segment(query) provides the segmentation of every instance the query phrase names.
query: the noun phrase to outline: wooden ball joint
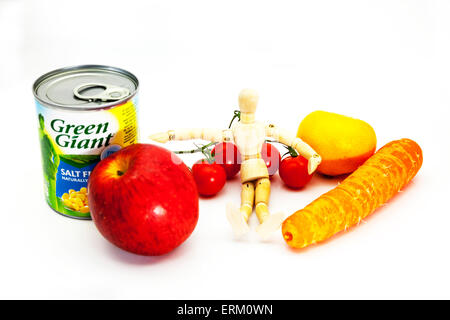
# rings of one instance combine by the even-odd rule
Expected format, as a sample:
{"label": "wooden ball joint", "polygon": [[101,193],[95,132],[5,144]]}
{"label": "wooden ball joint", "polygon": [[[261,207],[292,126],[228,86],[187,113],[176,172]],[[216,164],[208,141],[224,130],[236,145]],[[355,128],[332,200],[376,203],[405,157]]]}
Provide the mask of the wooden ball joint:
{"label": "wooden ball joint", "polygon": [[241,194],[241,204],[240,209],[231,204],[227,204],[226,214],[236,236],[240,237],[249,232],[248,221],[254,207],[260,224],[255,231],[264,239],[280,227],[284,219],[284,213],[270,214],[268,207],[270,195],[270,183],[268,171],[264,161],[261,157],[261,148],[267,137],[292,147],[301,155],[308,160],[308,170],[310,174],[314,172],[320,163],[321,158],[310,146],[290,132],[270,124],[266,125],[254,119],[259,97],[256,91],[249,89],[243,89],[239,95],[239,106],[241,114],[240,122],[236,123],[231,129],[179,129],[153,135],[149,138],[162,144],[172,140],[182,140],[201,139],[213,142],[234,141],[241,154],[242,160],[240,173],[242,185]]}

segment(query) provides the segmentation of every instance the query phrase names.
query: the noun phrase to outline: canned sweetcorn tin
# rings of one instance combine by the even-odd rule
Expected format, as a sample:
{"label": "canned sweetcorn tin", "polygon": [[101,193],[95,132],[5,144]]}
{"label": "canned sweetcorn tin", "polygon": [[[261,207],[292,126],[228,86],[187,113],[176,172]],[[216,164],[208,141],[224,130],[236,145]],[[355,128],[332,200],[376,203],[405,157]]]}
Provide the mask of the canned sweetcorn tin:
{"label": "canned sweetcorn tin", "polygon": [[46,202],[57,212],[73,218],[90,219],[87,184],[90,173],[99,161],[122,148],[137,142],[138,137],[137,106],[138,80],[133,74],[121,69],[97,65],[86,65],[59,69],[48,73],[37,79],[32,87],[36,101],[44,178]]}

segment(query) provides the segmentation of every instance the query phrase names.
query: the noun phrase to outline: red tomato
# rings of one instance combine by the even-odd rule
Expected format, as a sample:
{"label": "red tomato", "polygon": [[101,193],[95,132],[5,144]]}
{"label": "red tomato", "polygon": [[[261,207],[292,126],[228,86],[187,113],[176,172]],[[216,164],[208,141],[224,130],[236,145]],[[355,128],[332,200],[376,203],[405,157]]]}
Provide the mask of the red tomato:
{"label": "red tomato", "polygon": [[261,154],[261,155],[265,162],[268,169],[269,175],[272,176],[276,173],[279,167],[279,165],[281,161],[281,157],[279,152],[277,148],[271,144],[267,143],[264,143],[262,147]]}
{"label": "red tomato", "polygon": [[304,187],[311,179],[313,176],[308,174],[308,160],[300,155],[295,157],[288,156],[281,161],[279,174],[284,183],[289,187],[296,189]]}
{"label": "red tomato", "polygon": [[195,163],[192,168],[192,173],[197,186],[198,191],[200,195],[205,196],[212,196],[216,194],[221,191],[225,184],[226,180],[226,175],[225,171],[221,165],[214,163],[209,163],[205,158]]}
{"label": "red tomato", "polygon": [[240,170],[241,155],[236,145],[230,142],[224,142],[216,145],[212,150],[211,155],[215,158],[215,162],[223,167],[226,173],[227,179],[233,178]]}

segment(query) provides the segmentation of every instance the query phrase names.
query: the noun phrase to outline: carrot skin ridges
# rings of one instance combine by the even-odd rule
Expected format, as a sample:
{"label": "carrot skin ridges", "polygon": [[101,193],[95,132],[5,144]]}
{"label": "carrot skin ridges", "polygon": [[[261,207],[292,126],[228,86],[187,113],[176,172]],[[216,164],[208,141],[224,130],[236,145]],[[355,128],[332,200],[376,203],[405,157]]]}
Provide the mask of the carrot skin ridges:
{"label": "carrot skin ridges", "polygon": [[423,155],[420,146],[411,139],[402,139],[388,143],[378,151],[339,185],[315,200],[303,209],[294,213],[283,222],[282,231],[283,236],[288,245],[295,248],[303,248],[315,243],[323,241],[337,233],[357,224],[362,220],[388,201],[400,191],[404,186],[408,184],[421,168],[423,161]]}

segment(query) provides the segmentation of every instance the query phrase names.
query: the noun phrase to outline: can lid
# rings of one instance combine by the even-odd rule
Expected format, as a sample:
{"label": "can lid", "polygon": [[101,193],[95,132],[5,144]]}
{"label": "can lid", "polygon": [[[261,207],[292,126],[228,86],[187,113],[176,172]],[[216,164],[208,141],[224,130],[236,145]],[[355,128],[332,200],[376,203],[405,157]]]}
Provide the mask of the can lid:
{"label": "can lid", "polygon": [[81,110],[86,109],[100,109],[119,104],[134,96],[138,90],[138,80],[134,75],[124,70],[112,67],[97,65],[85,65],[83,66],[72,67],[55,70],[48,73],[36,80],[33,86],[33,91],[36,98],[41,102],[50,106]]}

